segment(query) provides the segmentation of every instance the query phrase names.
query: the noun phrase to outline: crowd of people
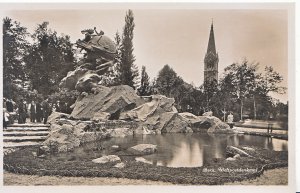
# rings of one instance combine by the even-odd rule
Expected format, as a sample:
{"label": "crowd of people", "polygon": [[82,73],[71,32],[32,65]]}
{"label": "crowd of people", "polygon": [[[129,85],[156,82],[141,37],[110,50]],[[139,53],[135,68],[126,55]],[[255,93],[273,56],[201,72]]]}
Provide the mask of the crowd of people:
{"label": "crowd of people", "polygon": [[18,102],[13,101],[12,99],[8,99],[4,98],[3,101],[3,127],[6,128],[9,124],[13,124],[16,120],[20,124],[25,124],[27,118],[30,118],[30,122],[33,123],[37,122],[38,123],[42,123],[46,124],[47,122],[48,116],[52,113],[52,109],[49,104],[48,99],[43,100],[43,101],[39,99],[37,100],[31,100],[30,102],[26,102],[22,97]]}

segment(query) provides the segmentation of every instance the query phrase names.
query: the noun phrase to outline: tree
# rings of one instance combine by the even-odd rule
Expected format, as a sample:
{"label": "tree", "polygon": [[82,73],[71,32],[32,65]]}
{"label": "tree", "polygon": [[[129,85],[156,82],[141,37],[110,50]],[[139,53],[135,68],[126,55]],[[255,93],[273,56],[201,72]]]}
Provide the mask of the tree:
{"label": "tree", "polygon": [[177,74],[169,65],[165,65],[159,72],[156,82],[156,88],[157,88],[159,93],[165,95],[169,97],[171,97],[172,90],[174,89],[178,81],[177,78]]}
{"label": "tree", "polygon": [[22,26],[19,22],[15,21],[7,17],[3,19],[3,96],[5,97],[14,98],[18,95],[17,90],[22,88],[25,86],[21,84],[26,82],[25,66],[23,59],[24,55],[26,54],[29,43],[26,38],[27,38],[29,34],[26,28]]}
{"label": "tree", "polygon": [[274,71],[273,67],[271,66],[266,66],[264,71],[264,75],[260,77],[259,88],[258,86],[259,91],[267,95],[271,92],[282,94],[283,94],[286,92],[286,88],[278,85],[282,82],[283,78],[278,72]]}
{"label": "tree", "polygon": [[71,42],[69,36],[65,35],[58,36],[56,31],[52,31],[52,30],[48,28],[49,23],[44,21],[41,25],[40,23],[32,36],[34,42],[30,49],[28,54],[25,58],[25,60],[28,72],[28,76],[32,84],[32,88],[37,90],[40,93],[44,95],[48,95],[57,91],[58,91],[58,86],[62,78],[66,76],[68,72],[74,69],[74,54]]}
{"label": "tree", "polygon": [[136,90],[138,90],[139,95],[144,96],[151,95],[152,91],[152,89],[150,85],[150,79],[146,71],[146,67],[144,66],[142,66],[141,76],[140,87]]}
{"label": "tree", "polygon": [[211,81],[205,81],[203,85],[204,92],[206,100],[206,107],[209,108],[211,100],[216,93],[217,93],[218,89],[218,85],[217,80],[213,80]]}
{"label": "tree", "polygon": [[122,84],[121,81],[121,40],[122,42],[120,35],[118,31],[117,31],[115,35],[114,40],[116,47],[116,55],[114,59],[114,67],[113,65],[112,70],[109,74],[109,75],[111,79],[110,85],[109,83],[108,86],[113,86]]}
{"label": "tree", "polygon": [[233,93],[234,91],[233,96],[236,96],[240,104],[240,119],[243,120],[244,110],[244,103],[246,98],[249,98],[255,89],[255,84],[256,86],[255,80],[257,76],[256,72],[258,64],[251,64],[246,60],[245,60],[240,64],[235,63],[225,68],[225,76],[223,77],[231,76],[230,78],[232,82],[230,83],[232,88]]}
{"label": "tree", "polygon": [[121,46],[120,51],[121,49],[120,69],[120,83],[123,84],[128,85],[134,88],[135,86],[135,79],[139,76],[137,67],[134,63],[135,61],[135,57],[133,54],[133,49],[134,51],[133,44],[133,31],[135,26],[134,22],[134,18],[132,10],[128,10],[126,14],[125,21],[125,25],[123,29],[123,33],[122,37]]}

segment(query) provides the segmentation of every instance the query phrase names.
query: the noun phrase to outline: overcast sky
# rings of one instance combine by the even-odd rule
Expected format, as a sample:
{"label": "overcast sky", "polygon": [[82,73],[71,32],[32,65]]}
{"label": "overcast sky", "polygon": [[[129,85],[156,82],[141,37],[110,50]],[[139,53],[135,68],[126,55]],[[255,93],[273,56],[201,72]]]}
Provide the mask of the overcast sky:
{"label": "overcast sky", "polygon": [[[136,26],[134,30],[134,54],[136,57],[136,63],[140,69],[142,65],[146,66],[147,71],[151,78],[156,77],[159,71],[165,64],[169,64],[186,82],[199,86],[203,83],[204,75],[204,58],[208,42],[210,26],[213,18],[216,46],[217,51],[219,55],[219,77],[222,76],[224,68],[234,62],[241,62],[245,57],[251,62],[260,62],[260,71],[267,65],[273,66],[284,78],[282,85],[287,87],[288,69],[288,22],[286,10],[254,9],[249,10],[245,9],[241,10],[203,9],[149,9],[145,8],[133,9],[134,17]],[[96,27],[104,31],[106,35],[113,38],[117,30],[121,33],[125,22],[124,19],[126,13],[126,9],[103,9],[101,10],[23,10],[6,12],[6,15],[19,22],[31,32],[36,28],[37,24],[47,21],[51,23],[49,27],[60,33],[70,34],[72,42],[84,38],[80,31],[83,29]],[[274,96],[282,101],[287,101],[287,94],[282,96],[278,95]]]}

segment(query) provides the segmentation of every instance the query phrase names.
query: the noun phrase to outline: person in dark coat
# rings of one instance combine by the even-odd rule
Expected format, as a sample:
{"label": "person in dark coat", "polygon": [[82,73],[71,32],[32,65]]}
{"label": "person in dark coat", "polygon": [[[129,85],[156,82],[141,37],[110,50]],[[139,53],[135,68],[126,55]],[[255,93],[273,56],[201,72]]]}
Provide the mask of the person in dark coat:
{"label": "person in dark coat", "polygon": [[26,103],[25,105],[23,99],[20,99],[19,103],[18,104],[18,123],[20,124],[24,124],[26,121]]}
{"label": "person in dark coat", "polygon": [[36,116],[36,105],[34,101],[33,100],[30,104],[30,108],[29,106],[30,112],[30,120],[33,124],[35,122]]}
{"label": "person in dark coat", "polygon": [[6,108],[8,112],[13,112],[13,107],[14,109],[13,104],[13,103],[11,99],[8,99],[6,102]]}
{"label": "person in dark coat", "polygon": [[43,102],[42,106],[43,110],[43,123],[46,124],[47,122],[48,117],[50,113],[50,106],[48,102],[48,99],[47,99]]}
{"label": "person in dark coat", "polygon": [[39,123],[42,121],[43,115],[42,107],[40,101],[38,100],[36,104],[36,121]]}

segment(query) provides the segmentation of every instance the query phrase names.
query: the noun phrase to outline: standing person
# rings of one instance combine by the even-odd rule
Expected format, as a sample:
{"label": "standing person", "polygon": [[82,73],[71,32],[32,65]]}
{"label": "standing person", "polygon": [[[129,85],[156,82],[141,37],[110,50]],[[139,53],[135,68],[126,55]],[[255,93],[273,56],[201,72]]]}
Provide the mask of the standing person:
{"label": "standing person", "polygon": [[273,114],[271,113],[270,112],[268,120],[268,124],[267,133],[270,133],[268,132],[272,133],[273,127]]}
{"label": "standing person", "polygon": [[36,105],[34,101],[33,99],[29,106],[30,116],[30,120],[33,124],[35,122],[36,116]]}
{"label": "standing person", "polygon": [[18,123],[21,124],[25,123],[26,121],[26,105],[24,103],[23,98],[21,98],[18,104]]}
{"label": "standing person", "polygon": [[234,118],[232,112],[230,112],[230,113],[227,117],[227,122],[232,130],[233,127],[233,123],[234,125],[233,120]]}
{"label": "standing person", "polygon": [[45,99],[42,104],[43,112],[43,123],[46,124],[47,122],[48,117],[50,112],[50,106],[48,102],[48,99]]}
{"label": "standing person", "polygon": [[13,103],[11,99],[7,99],[6,104],[6,108],[8,112],[13,112],[13,107],[14,109],[13,104]]}
{"label": "standing person", "polygon": [[38,99],[36,105],[36,120],[39,124],[41,122],[43,115],[42,107],[40,101],[40,99]]}
{"label": "standing person", "polygon": [[6,108],[3,108],[3,129],[7,129],[7,127],[9,123],[9,113],[8,113]]}

